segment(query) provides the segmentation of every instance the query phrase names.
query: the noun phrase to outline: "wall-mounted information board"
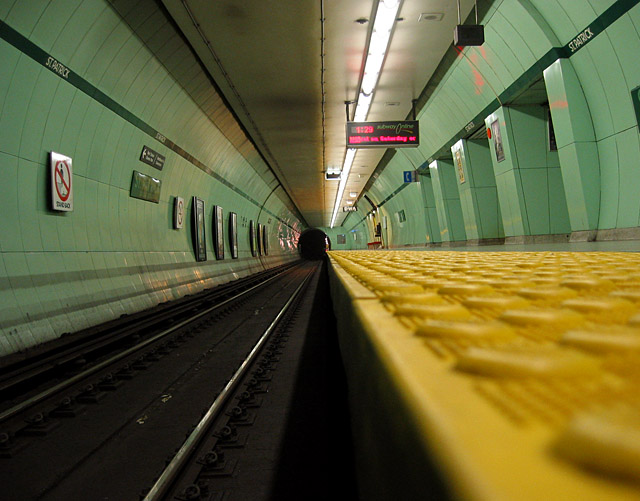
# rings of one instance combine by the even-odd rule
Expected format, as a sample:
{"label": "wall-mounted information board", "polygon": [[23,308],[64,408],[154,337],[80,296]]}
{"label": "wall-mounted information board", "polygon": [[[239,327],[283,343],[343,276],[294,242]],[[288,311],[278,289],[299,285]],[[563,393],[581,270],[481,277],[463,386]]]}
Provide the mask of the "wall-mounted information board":
{"label": "wall-mounted information board", "polygon": [[134,170],[133,173],[130,194],[131,197],[156,203],[159,203],[161,188],[161,180]]}
{"label": "wall-mounted information board", "polygon": [[193,220],[192,229],[192,234],[196,261],[207,261],[206,249],[205,216],[205,201],[197,197],[193,197],[192,202],[192,216]]}
{"label": "wall-mounted information board", "polygon": [[254,220],[250,220],[249,226],[249,230],[250,246],[252,256],[256,258],[258,250],[257,248],[256,229],[256,226]]}
{"label": "wall-mounted information board", "polygon": [[224,259],[224,249],[223,226],[223,211],[222,207],[215,205],[213,212],[213,231],[214,249],[217,261]]}
{"label": "wall-mounted information board", "polygon": [[268,238],[267,227],[266,225],[262,225],[262,250],[264,255],[268,255]]}
{"label": "wall-mounted information board", "polygon": [[229,225],[228,229],[230,250],[232,259],[238,259],[238,248],[237,225],[237,214],[233,212],[229,212]]}
{"label": "wall-mounted information board", "polygon": [[386,121],[384,122],[347,122],[346,127],[346,141],[347,147],[354,148],[371,148],[382,147],[386,148],[415,147],[419,146],[419,121]]}
{"label": "wall-mounted information board", "polygon": [[260,223],[258,223],[257,228],[256,238],[257,242],[257,250],[259,256],[263,255],[262,236],[263,229],[263,225]]}

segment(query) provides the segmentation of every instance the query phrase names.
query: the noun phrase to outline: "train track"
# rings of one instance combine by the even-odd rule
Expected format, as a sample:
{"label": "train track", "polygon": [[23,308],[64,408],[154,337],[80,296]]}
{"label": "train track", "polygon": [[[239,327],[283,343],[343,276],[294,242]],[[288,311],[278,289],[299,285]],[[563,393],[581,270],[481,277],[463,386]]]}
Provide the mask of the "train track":
{"label": "train track", "polygon": [[[223,448],[235,440],[234,427],[243,424],[251,419],[248,409],[254,406],[256,393],[262,391],[259,385],[259,380],[277,361],[283,343],[288,339],[286,327],[310,275],[308,275],[291,296],[259,338],[257,342],[221,391],[147,494],[143,501],[159,501],[163,499],[202,499],[203,494],[210,498],[208,479],[214,474],[224,472],[228,465],[224,458]],[[237,406],[233,400],[237,400],[242,403]],[[256,367],[261,370],[252,372]]]}
{"label": "train track", "polygon": [[[264,277],[260,283],[241,284],[239,290],[228,287],[179,302],[173,312],[168,305],[159,312],[139,316],[139,328],[133,320],[103,336],[87,336],[87,343],[64,347],[51,354],[10,369],[0,381],[2,393],[13,398],[3,400],[0,417],[0,462],[6,499],[59,499],[61,495],[77,499],[96,499],[83,491],[93,477],[106,478],[94,464],[100,456],[128,430],[145,430],[141,442],[152,445],[150,453],[135,441],[132,457],[144,456],[145,468],[140,467],[140,457],[136,463],[136,479],[129,481],[108,479],[102,489],[112,492],[110,499],[119,499],[154,483],[147,496],[157,499],[180,482],[174,478],[175,472],[185,473],[189,461],[199,464],[206,460],[209,469],[214,468],[216,448],[192,434],[206,426],[199,422],[189,434],[188,446],[175,447],[206,407],[207,426],[217,426],[222,435],[234,434],[234,422],[246,418],[247,407],[255,403],[255,395],[262,390],[283,339],[282,335],[268,343],[269,338],[286,315],[283,306],[290,310],[308,277],[316,270],[303,265]],[[167,456],[172,456],[170,472],[162,473],[156,483],[158,465],[164,465]],[[153,420],[162,414],[157,426],[172,422],[171,431],[153,431]],[[189,482],[182,497],[199,486],[197,478]],[[197,446],[209,447],[209,452],[192,459]],[[267,353],[259,363],[256,358],[266,347]],[[37,480],[28,472],[44,471]],[[168,412],[175,401],[180,407]],[[232,422],[219,424],[223,416]]]}

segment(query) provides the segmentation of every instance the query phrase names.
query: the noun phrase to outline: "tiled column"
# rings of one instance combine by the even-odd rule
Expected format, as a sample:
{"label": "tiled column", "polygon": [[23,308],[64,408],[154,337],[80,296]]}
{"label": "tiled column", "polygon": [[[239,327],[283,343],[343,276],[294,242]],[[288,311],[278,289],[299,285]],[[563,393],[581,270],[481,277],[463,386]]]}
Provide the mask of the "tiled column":
{"label": "tiled column", "polygon": [[441,242],[462,241],[466,240],[466,235],[464,227],[464,223],[457,184],[457,177],[452,161],[444,160],[436,160],[429,165],[430,170],[438,220],[440,228]]}
{"label": "tiled column", "polygon": [[516,237],[536,235],[567,235],[571,230],[569,222],[563,181],[556,152],[549,152],[547,137],[547,126],[544,107],[540,105],[503,107],[485,119],[488,132],[497,189],[506,237]]}
{"label": "tiled column", "polygon": [[451,148],[457,179],[466,234],[469,240],[495,239],[504,237],[504,231],[497,193],[495,177],[491,160],[490,151],[487,140],[461,140]]}
{"label": "tiled column", "polygon": [[438,243],[442,242],[441,238],[440,229],[437,212],[432,179],[429,170],[425,172],[420,172],[419,175],[420,185],[423,199],[424,211],[424,215],[426,227],[426,234],[425,238],[427,243]]}
{"label": "tiled column", "polygon": [[544,76],[556,138],[562,175],[566,189],[567,203],[572,232],[597,230],[600,207],[600,169],[598,151],[591,115],[580,82],[570,61],[566,59],[559,59],[544,71]]}

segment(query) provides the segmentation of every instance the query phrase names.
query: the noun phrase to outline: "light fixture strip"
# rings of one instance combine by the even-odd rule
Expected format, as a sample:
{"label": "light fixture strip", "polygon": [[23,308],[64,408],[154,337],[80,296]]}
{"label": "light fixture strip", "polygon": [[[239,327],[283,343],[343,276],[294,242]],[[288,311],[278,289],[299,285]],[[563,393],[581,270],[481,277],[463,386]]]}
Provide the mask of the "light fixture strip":
{"label": "light fixture strip", "polygon": [[346,186],[347,179],[353,163],[357,149],[349,148],[346,153],[336,198],[336,202],[334,207],[334,211],[332,217],[330,227],[333,228],[336,220],[341,203],[343,194]]}
{"label": "light fixture strip", "polygon": [[[386,55],[394,25],[401,5],[401,0],[379,0],[370,39],[368,44],[363,76],[360,88],[354,117],[354,121],[365,121],[372,102],[373,96]],[[348,149],[345,158],[330,227],[333,228],[339,210],[351,167],[356,153],[356,149]]]}

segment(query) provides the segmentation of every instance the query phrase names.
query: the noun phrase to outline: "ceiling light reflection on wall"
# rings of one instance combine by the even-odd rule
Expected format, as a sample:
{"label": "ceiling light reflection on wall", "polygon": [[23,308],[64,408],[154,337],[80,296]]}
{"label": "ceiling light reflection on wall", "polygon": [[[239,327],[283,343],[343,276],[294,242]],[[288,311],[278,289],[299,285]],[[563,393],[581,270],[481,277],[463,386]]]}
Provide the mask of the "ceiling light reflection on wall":
{"label": "ceiling light reflection on wall", "polygon": [[[382,66],[385,59],[394,25],[401,5],[401,0],[379,0],[370,40],[368,45],[363,77],[358,96],[354,118],[355,122],[366,121]],[[342,202],[342,198],[350,170],[356,153],[356,149],[348,149],[346,154],[330,227],[333,228]]]}

